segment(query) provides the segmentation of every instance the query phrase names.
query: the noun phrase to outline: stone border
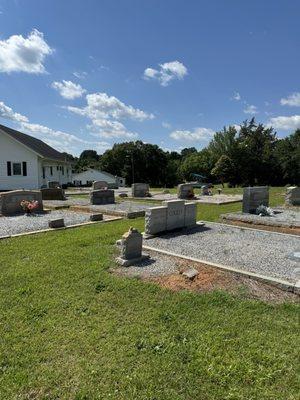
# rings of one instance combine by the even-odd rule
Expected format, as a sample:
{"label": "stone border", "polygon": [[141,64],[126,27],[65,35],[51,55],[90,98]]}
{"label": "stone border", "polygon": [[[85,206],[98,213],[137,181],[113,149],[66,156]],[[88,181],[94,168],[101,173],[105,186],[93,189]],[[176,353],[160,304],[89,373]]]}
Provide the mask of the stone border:
{"label": "stone border", "polygon": [[164,250],[158,249],[154,247],[148,246],[143,245],[143,249],[150,251],[154,251],[163,254],[184,259],[187,260],[203,264],[223,270],[231,272],[242,275],[251,279],[254,279],[277,287],[283,290],[294,293],[300,295],[300,281],[295,282],[297,283],[292,283],[288,281],[276,278],[271,277],[261,274],[257,274],[249,271],[245,271],[237,268],[232,267],[217,263],[213,263],[208,261],[192,257],[187,256]]}
{"label": "stone border", "polygon": [[112,219],[99,221],[90,221],[78,224],[71,225],[59,228],[50,228],[33,231],[26,232],[15,234],[3,236],[0,236],[0,240],[2,240],[17,237],[28,236],[41,233],[53,232],[63,230],[71,229],[83,226],[105,223],[122,220],[122,218],[121,217],[117,217]]}

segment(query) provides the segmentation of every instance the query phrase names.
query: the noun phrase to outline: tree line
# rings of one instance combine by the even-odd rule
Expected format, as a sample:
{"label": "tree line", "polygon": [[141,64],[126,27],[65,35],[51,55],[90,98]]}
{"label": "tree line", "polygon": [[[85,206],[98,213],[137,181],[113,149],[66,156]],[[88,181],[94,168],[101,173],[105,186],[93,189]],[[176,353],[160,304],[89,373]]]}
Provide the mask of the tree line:
{"label": "tree line", "polygon": [[183,181],[195,180],[193,174],[198,174],[205,177],[207,182],[217,182],[222,183],[227,182],[230,186],[263,185],[282,185],[291,184],[300,185],[300,128],[284,139],[279,139],[273,128],[256,122],[254,118],[249,121],[244,121],[238,130],[235,126],[224,127],[222,131],[217,132],[206,147],[198,151],[195,147],[185,148],[180,153],[173,151],[165,151],[158,146],[139,141],[120,143],[116,144],[102,155],[98,155],[95,150],[84,150],[78,159],[68,155],[73,160],[75,171],[79,172],[89,168],[99,169],[125,178],[127,183],[138,182],[147,182],[153,187],[172,187]]}

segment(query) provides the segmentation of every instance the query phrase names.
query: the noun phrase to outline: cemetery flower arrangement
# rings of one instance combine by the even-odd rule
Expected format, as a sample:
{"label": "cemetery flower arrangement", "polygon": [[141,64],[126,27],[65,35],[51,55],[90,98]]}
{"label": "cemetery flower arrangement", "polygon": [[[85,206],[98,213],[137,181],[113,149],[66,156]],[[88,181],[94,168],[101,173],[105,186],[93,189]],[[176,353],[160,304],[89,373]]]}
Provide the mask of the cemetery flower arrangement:
{"label": "cemetery flower arrangement", "polygon": [[274,216],[274,211],[270,208],[263,205],[260,205],[256,210],[256,214],[260,216]]}
{"label": "cemetery flower arrangement", "polygon": [[23,210],[28,214],[32,213],[35,209],[37,209],[39,205],[38,201],[34,200],[30,201],[26,200],[22,200],[20,204]]}

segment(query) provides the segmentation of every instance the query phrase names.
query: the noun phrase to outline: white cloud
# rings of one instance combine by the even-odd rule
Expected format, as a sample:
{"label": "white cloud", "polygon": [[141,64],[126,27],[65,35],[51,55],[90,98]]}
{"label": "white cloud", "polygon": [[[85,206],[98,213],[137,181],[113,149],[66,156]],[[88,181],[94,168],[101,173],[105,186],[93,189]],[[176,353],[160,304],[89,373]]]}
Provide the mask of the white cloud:
{"label": "white cloud", "polygon": [[286,98],[282,98],[280,101],[281,105],[296,106],[300,107],[300,93],[298,92],[292,94]]}
{"label": "white cloud", "polygon": [[58,91],[63,98],[68,99],[73,99],[81,97],[86,91],[86,90],[82,88],[80,84],[76,84],[71,81],[62,80],[64,81],[60,82],[56,81],[51,84],[51,87]]}
{"label": "white cloud", "polygon": [[253,115],[258,113],[257,107],[253,105],[247,105],[245,109],[244,110],[243,109],[244,113],[248,114],[252,114]]}
{"label": "white cloud", "polygon": [[138,134],[130,131],[118,120],[127,119],[142,121],[149,119],[153,119],[154,115],[141,110],[130,105],[126,105],[114,96],[109,96],[105,93],[94,93],[86,95],[87,105],[83,108],[68,106],[67,109],[72,112],[90,119],[93,125],[88,125],[88,128],[92,130],[92,134],[100,137],[111,138],[121,137],[130,138],[137,138]]}
{"label": "white cloud", "polygon": [[127,118],[141,121],[154,118],[154,114],[149,114],[137,108],[135,108],[130,105],[126,105],[114,96],[109,96],[105,93],[94,93],[86,95],[87,106],[83,108],[73,107],[66,107],[71,111],[75,113],[89,117],[93,120],[98,119],[118,119]]}
{"label": "white cloud", "polygon": [[27,122],[28,120],[28,118],[27,117],[15,112],[9,107],[4,104],[4,102],[0,102],[0,117],[11,120],[17,122]]}
{"label": "white cloud", "polygon": [[170,133],[170,137],[176,140],[181,141],[204,141],[209,140],[215,133],[211,128],[198,127],[193,130],[194,131],[184,130],[177,130]]}
{"label": "white cloud", "polygon": [[269,125],[280,130],[292,130],[299,129],[300,127],[300,115],[295,115],[291,116],[281,116],[270,118],[268,126]]}
{"label": "white cloud", "polygon": [[[115,121],[103,119],[102,120],[98,119],[93,121],[93,125],[88,126],[93,132],[90,134],[96,137],[111,138],[117,138],[121,137],[129,139],[133,139],[138,137],[138,134],[134,132],[128,131],[126,127],[121,123],[119,121]],[[100,128],[100,131],[97,132],[97,128]]]}
{"label": "white cloud", "polygon": [[171,124],[167,122],[162,122],[162,127],[167,128],[165,129],[170,129],[171,128]]}
{"label": "white cloud", "polygon": [[74,71],[73,74],[76,78],[81,79],[85,79],[87,76],[88,75],[87,72],[83,71]]}
{"label": "white cloud", "polygon": [[44,61],[47,55],[50,55],[53,51],[44,39],[43,33],[42,33],[35,29],[25,38],[21,35],[12,35],[6,40],[0,40],[0,72],[4,72],[8,73],[13,72],[41,73],[45,73]]}
{"label": "white cloud", "polygon": [[239,92],[234,92],[232,99],[238,101],[242,100],[241,99],[241,96]]}
{"label": "white cloud", "polygon": [[87,148],[95,148],[97,151],[102,152],[109,148],[110,144],[104,141],[89,141],[78,137],[72,134],[64,132],[59,130],[55,130],[43,125],[32,123],[30,123],[27,117],[15,112],[9,107],[2,102],[0,102],[0,117],[13,121],[17,124],[17,129],[42,140],[59,151],[65,151],[74,154],[79,154],[83,150]]}
{"label": "white cloud", "polygon": [[188,71],[184,64],[178,61],[168,62],[163,64],[159,64],[159,69],[150,68],[146,68],[144,72],[144,79],[149,80],[153,79],[158,81],[163,86],[167,86],[172,80],[177,79],[181,80],[187,75]]}

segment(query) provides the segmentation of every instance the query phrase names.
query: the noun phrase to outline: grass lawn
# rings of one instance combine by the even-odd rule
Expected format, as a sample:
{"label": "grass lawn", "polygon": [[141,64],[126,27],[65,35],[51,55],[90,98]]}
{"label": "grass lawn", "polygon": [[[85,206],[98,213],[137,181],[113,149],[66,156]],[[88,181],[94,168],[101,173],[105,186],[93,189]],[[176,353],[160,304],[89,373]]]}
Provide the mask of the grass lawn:
{"label": "grass lawn", "polygon": [[[130,225],[143,229],[143,219],[131,221],[123,220],[105,224],[0,241],[0,399],[63,399],[178,400],[245,399],[292,400],[299,398],[299,381],[297,377],[299,340],[299,306],[295,304],[267,304],[219,292],[200,294],[166,291],[155,285],[135,279],[126,279],[109,274],[108,268],[113,267],[114,243]],[[200,219],[217,220],[220,213],[242,208],[240,204],[222,206],[198,205]],[[271,204],[282,202],[281,189],[276,188],[271,191]]]}

